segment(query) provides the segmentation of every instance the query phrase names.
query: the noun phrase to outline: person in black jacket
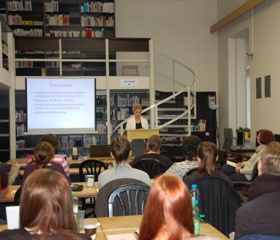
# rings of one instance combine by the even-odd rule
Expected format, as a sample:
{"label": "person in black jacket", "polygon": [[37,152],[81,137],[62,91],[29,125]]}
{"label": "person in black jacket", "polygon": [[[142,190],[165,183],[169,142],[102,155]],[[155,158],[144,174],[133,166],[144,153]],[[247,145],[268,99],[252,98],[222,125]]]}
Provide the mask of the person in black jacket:
{"label": "person in black jacket", "polygon": [[240,208],[237,212],[235,224],[235,239],[240,239],[241,237],[253,234],[257,234],[280,235],[280,221],[279,223],[280,208],[280,142],[270,142],[264,150],[258,163],[258,173],[259,175],[250,186],[248,194],[251,201]]}

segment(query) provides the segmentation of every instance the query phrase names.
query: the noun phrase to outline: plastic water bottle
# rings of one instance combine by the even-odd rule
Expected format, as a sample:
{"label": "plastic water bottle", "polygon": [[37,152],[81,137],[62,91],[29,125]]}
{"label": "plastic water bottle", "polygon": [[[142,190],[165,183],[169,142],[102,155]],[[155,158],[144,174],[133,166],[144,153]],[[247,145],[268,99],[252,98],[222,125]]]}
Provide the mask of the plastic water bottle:
{"label": "plastic water bottle", "polygon": [[192,187],[190,191],[191,196],[193,204],[194,203],[196,203],[197,208],[199,205],[199,189],[198,191],[197,186],[196,184],[192,184]]}
{"label": "plastic water bottle", "polygon": [[196,203],[197,202],[193,202],[193,217],[194,227],[194,231],[195,235],[200,234],[200,218],[199,209]]}
{"label": "plastic water bottle", "polygon": [[72,192],[73,204],[73,210],[74,216],[76,223],[77,227],[77,231],[79,231],[80,228],[79,223],[79,218],[78,214],[79,208],[79,200],[76,195],[76,192]]}

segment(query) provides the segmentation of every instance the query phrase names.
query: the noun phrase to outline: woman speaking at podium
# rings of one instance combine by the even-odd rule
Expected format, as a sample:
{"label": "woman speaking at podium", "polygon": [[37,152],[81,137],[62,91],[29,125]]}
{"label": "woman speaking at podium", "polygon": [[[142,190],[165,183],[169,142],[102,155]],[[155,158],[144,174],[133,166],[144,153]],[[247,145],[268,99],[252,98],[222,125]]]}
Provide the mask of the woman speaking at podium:
{"label": "woman speaking at podium", "polygon": [[133,108],[133,113],[135,114],[131,116],[127,121],[126,126],[126,130],[137,129],[148,129],[149,127],[147,119],[141,116],[142,110],[142,106],[139,104],[135,104]]}

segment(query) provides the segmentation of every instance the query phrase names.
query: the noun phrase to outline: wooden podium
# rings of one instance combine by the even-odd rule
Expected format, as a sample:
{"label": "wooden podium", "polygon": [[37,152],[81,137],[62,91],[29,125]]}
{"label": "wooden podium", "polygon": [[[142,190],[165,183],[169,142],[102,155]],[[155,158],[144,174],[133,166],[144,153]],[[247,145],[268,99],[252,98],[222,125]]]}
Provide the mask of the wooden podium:
{"label": "wooden podium", "polygon": [[133,139],[148,139],[150,136],[155,135],[159,135],[159,129],[136,129],[134,130],[126,130],[126,134],[128,141],[131,141]]}

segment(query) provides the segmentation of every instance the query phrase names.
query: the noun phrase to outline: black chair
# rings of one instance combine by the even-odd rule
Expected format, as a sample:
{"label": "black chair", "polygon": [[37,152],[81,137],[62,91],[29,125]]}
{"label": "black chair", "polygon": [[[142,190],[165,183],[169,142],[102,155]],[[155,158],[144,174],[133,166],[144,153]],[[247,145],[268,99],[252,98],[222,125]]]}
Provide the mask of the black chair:
{"label": "black chair", "polygon": [[198,167],[194,167],[196,168],[193,168],[186,172],[183,177],[182,179],[183,181],[185,177],[191,175],[198,170]]}
{"label": "black chair", "polygon": [[143,214],[147,199],[149,193],[150,187],[144,184],[127,184],[119,187],[113,191],[110,195],[108,199],[108,207],[109,217],[117,216],[115,214],[116,210],[114,209],[121,209],[122,216]]}
{"label": "black chair", "polygon": [[147,173],[151,179],[159,175],[163,174],[166,170],[164,164],[158,160],[153,158],[143,158],[132,165],[133,168],[139,169]]}
{"label": "black chair", "polygon": [[212,225],[225,235],[228,236],[235,228],[235,218],[237,209],[241,206],[244,201],[238,193],[234,189],[229,183],[220,178],[216,177],[202,177],[202,178],[194,182],[196,184],[199,191],[199,210],[201,215],[202,213],[205,217],[204,220]]}
{"label": "black chair", "polygon": [[[90,175],[94,176],[94,180],[95,182],[98,181],[98,177],[100,173],[108,168],[107,164],[106,164],[103,162],[98,160],[88,159],[90,160],[85,160],[80,164],[79,169],[79,176],[80,182],[85,182],[86,180],[86,175]],[[91,208],[94,210],[85,214],[85,217],[87,217],[92,214],[96,217],[94,209],[95,205],[95,198],[90,198],[90,204],[86,204],[86,199],[84,198],[81,199],[82,203],[82,208],[83,210],[87,210],[87,208]]]}
{"label": "black chair", "polygon": [[251,180],[245,181],[233,181],[233,185],[236,190],[239,190],[241,187],[242,189],[243,196],[248,197],[248,192],[249,188],[252,184],[253,180],[254,181],[257,176],[258,178],[258,162],[256,162],[252,171]]}
{"label": "black chair", "polygon": [[140,155],[144,153],[146,149],[146,141],[143,139],[132,139],[130,143],[132,152],[132,156],[134,156],[135,157]]}
{"label": "black chair", "polygon": [[20,204],[20,199],[22,187],[19,187],[19,188],[16,192],[14,196],[14,204],[15,206],[19,206]]}

